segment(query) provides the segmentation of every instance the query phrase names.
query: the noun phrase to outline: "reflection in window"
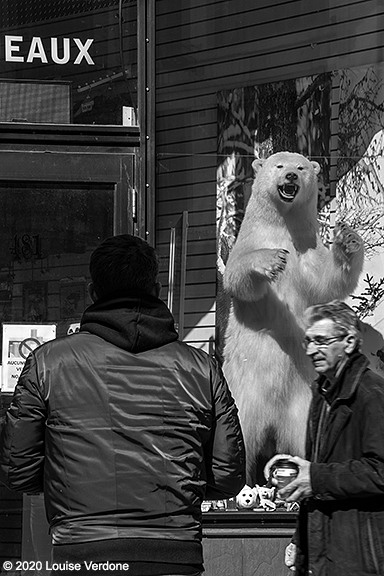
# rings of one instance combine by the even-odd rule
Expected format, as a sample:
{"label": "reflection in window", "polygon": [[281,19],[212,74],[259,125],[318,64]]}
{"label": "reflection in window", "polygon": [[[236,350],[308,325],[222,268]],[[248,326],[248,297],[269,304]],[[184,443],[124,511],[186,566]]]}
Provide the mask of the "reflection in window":
{"label": "reflection in window", "polygon": [[[0,63],[0,76],[4,82],[0,87],[2,99],[1,121],[123,125],[137,109],[137,6],[136,0],[88,0],[84,2],[69,2],[46,0],[7,2],[0,0],[4,45],[4,57]],[[16,97],[10,98],[11,93]]]}

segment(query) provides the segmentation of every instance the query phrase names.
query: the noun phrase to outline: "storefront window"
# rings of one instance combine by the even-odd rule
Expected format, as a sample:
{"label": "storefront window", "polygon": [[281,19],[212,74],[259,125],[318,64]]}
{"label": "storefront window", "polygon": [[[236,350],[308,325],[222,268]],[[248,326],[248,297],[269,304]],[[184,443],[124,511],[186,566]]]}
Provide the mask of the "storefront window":
{"label": "storefront window", "polygon": [[[89,280],[88,265],[90,254],[102,239],[113,234],[114,189],[105,185],[79,186],[71,184],[70,188],[57,184],[41,185],[31,188],[31,184],[0,187],[3,209],[0,218],[0,316],[3,323],[39,325],[54,323],[56,327],[56,336],[62,336],[76,331],[83,311],[90,301],[86,291]],[[15,339],[20,341],[12,352],[12,356],[19,356],[19,346],[23,338]],[[13,389],[12,382],[4,382],[6,388]]]}
{"label": "storefront window", "polygon": [[12,2],[0,0],[1,22],[0,99],[1,103],[0,122],[13,122],[71,124],[135,125],[137,105],[137,6],[134,0],[87,0],[83,2],[53,2],[49,0],[19,0]]}

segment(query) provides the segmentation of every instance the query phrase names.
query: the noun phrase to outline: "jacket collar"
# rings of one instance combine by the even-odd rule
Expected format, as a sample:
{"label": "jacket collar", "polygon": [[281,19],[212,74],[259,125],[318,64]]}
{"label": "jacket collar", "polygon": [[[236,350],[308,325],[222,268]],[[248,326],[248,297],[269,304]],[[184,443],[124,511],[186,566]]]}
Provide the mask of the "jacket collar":
{"label": "jacket collar", "polygon": [[337,380],[333,384],[326,386],[329,382],[325,376],[320,376],[316,381],[317,390],[331,406],[336,401],[344,401],[349,399],[355,392],[360,380],[362,374],[367,368],[369,364],[368,360],[364,355],[355,350],[349,358]]}

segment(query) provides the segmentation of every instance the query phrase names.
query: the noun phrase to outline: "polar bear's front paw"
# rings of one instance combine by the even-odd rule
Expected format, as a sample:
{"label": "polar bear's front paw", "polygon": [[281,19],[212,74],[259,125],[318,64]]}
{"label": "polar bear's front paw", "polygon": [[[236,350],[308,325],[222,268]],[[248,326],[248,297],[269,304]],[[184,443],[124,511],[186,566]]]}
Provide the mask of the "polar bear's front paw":
{"label": "polar bear's front paw", "polygon": [[274,250],[269,250],[270,254],[270,260],[264,271],[265,276],[272,282],[276,280],[279,274],[284,271],[287,263],[287,257],[288,251],[284,249],[278,249]]}
{"label": "polar bear's front paw", "polygon": [[359,234],[346,224],[342,222],[336,224],[334,232],[334,241],[337,247],[348,257],[352,256],[354,254],[363,250],[363,241]]}

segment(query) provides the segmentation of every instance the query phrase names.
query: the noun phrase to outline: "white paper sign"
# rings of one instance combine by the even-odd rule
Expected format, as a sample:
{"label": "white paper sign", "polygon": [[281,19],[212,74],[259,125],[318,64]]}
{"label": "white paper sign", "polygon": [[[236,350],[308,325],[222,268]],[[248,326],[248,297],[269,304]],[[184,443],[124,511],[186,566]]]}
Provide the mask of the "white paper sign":
{"label": "white paper sign", "polygon": [[42,344],[56,337],[56,324],[11,324],[3,323],[3,330],[2,357],[2,392],[13,392],[25,363],[26,359],[33,350]]}

